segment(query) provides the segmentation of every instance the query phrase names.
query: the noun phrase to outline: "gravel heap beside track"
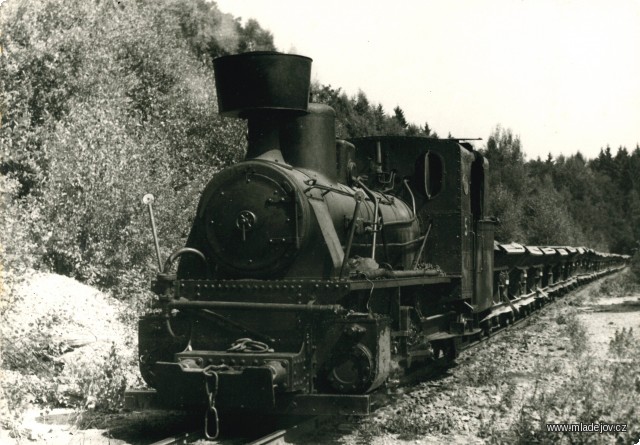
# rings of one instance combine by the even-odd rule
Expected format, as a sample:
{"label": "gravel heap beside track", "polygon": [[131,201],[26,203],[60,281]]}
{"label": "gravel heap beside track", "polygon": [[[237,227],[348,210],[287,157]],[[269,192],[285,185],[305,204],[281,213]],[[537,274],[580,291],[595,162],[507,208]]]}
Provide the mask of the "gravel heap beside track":
{"label": "gravel heap beside track", "polygon": [[39,320],[48,319],[48,328],[53,342],[63,342],[69,346],[70,351],[59,358],[66,362],[75,362],[90,361],[97,354],[107,353],[113,343],[119,349],[129,348],[133,332],[132,328],[120,323],[118,313],[126,308],[96,289],[78,282],[71,278],[54,274],[40,273],[34,275],[17,289],[16,296],[11,308],[5,314],[5,325],[27,329]]}
{"label": "gravel heap beside track", "polygon": [[[85,370],[99,367],[114,347],[128,362],[135,363],[136,346],[134,326],[128,326],[120,321],[122,312],[127,309],[124,305],[93,288],[61,275],[42,273],[34,273],[9,295],[3,295],[3,304],[8,306],[3,318],[0,335],[4,350],[9,341],[14,349],[23,349],[26,357],[30,354],[49,354],[49,360],[59,364],[60,373],[55,376],[52,383],[60,399],[66,397],[70,400],[82,400],[84,395],[79,392],[78,382]],[[72,437],[69,432],[74,429],[70,426],[57,434],[51,425],[41,424],[36,420],[41,413],[49,411],[52,407],[48,406],[41,407],[34,405],[26,412],[23,430],[27,438],[43,443],[69,443]],[[30,383],[47,377],[34,377],[31,369],[10,370],[2,369],[3,385],[21,385],[26,392]],[[123,371],[133,384],[138,381],[137,369],[133,366]],[[30,343],[34,338],[54,346],[50,351]],[[0,434],[0,443],[10,443],[14,441],[5,429]],[[72,423],[75,416],[70,416],[71,410],[62,410],[63,416],[69,417]],[[1,403],[10,403],[3,393]],[[6,368],[8,357],[2,356]],[[91,407],[92,401],[88,400],[87,408]],[[28,399],[28,395],[23,395],[22,400]]]}
{"label": "gravel heap beside track", "polygon": [[27,326],[42,317],[55,313],[60,316],[67,316],[70,323],[54,324],[53,329],[60,340],[64,340],[73,347],[82,347],[91,345],[92,349],[108,346],[113,342],[124,346],[124,340],[127,329],[122,323],[118,322],[118,313],[121,309],[116,301],[110,299],[102,292],[66,276],[46,273],[40,273],[34,275],[17,289],[17,297],[11,309],[7,311],[7,324]]}

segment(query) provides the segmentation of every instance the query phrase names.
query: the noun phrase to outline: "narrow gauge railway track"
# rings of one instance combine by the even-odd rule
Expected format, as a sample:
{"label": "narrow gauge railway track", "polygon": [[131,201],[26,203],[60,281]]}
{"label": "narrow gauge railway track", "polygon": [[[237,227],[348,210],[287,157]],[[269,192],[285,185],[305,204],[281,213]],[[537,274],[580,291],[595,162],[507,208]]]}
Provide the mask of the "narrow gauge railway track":
{"label": "narrow gauge railway track", "polygon": [[282,428],[273,428],[273,431],[268,432],[257,438],[248,438],[226,437],[222,436],[213,440],[207,440],[202,429],[176,434],[152,443],[151,445],[183,445],[196,443],[218,445],[238,445],[242,444],[253,445],[271,445],[291,443],[301,436],[311,434],[318,429],[320,425],[326,423],[327,419],[322,419],[318,417],[313,417]]}
{"label": "narrow gauge railway track", "polygon": [[[500,322],[489,330],[481,332],[473,339],[459,346],[458,351],[468,353],[475,348],[496,337],[506,333],[512,328],[532,321],[532,315],[570,293],[582,288],[595,281],[622,271],[626,267],[616,267],[594,273],[579,275],[555,284],[529,293],[504,304],[510,308],[519,303],[535,299],[535,303],[524,310],[518,311],[516,315],[511,317],[509,312]],[[388,390],[408,387],[426,379],[431,378],[447,368],[452,361],[444,357],[434,360],[431,364],[405,376],[392,388],[387,387]],[[384,396],[375,399],[378,405],[383,404]]]}
{"label": "narrow gauge railway track", "polygon": [[[530,293],[512,301],[507,304],[511,306],[519,300],[525,300],[531,298],[537,298],[537,303],[534,310],[535,312],[557,301],[559,297],[563,297],[572,292],[582,288],[587,285],[595,281],[623,270],[625,267],[617,267],[595,273],[580,275],[572,278],[566,282],[559,282],[551,286]],[[526,310],[519,312],[518,316],[512,318],[506,317],[505,322],[495,329],[488,332],[484,332],[482,336],[474,342],[471,342],[463,347],[461,351],[468,351],[494,337],[507,332],[509,327],[514,327],[532,320],[530,316],[534,313],[529,307]],[[537,293],[541,295],[536,297]]]}

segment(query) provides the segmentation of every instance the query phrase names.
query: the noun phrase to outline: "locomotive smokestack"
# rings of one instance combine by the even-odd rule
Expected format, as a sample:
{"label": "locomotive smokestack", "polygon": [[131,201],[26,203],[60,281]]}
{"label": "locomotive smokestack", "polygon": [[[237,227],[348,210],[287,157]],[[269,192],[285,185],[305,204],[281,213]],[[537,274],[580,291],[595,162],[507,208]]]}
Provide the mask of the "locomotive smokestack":
{"label": "locomotive smokestack", "polygon": [[303,56],[269,52],[251,52],[242,54],[221,57],[214,60],[216,85],[220,115],[248,119],[248,144],[247,159],[258,158],[288,163],[294,166],[323,174],[332,181],[336,181],[335,113],[331,107],[318,104],[309,104],[311,59]]}
{"label": "locomotive smokestack", "polygon": [[221,57],[214,60],[214,66],[219,109],[219,113],[223,116],[248,119],[248,146],[247,159],[259,157],[282,161],[280,150],[280,128],[284,120],[307,113],[310,84],[311,59],[303,56],[282,54],[275,52],[250,52],[242,54]]}
{"label": "locomotive smokestack", "polygon": [[277,115],[273,117],[272,113],[263,113],[253,112],[251,116],[248,120],[248,146],[246,159],[260,158],[279,162],[284,162],[280,144],[280,133],[281,119]]}
{"label": "locomotive smokestack", "polygon": [[249,52],[241,54],[221,57],[214,60],[216,86],[220,115],[230,117],[251,118],[251,114],[277,111],[284,115],[298,115],[307,113],[310,86],[311,58],[274,52]]}

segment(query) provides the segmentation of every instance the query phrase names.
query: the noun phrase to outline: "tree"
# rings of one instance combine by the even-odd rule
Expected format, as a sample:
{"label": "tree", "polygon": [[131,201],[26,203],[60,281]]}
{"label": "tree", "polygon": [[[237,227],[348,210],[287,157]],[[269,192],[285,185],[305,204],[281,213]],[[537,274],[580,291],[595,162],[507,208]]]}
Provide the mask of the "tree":
{"label": "tree", "polygon": [[401,128],[407,128],[408,124],[408,121],[407,123],[403,110],[399,107],[401,106],[396,106],[393,111],[394,111],[394,117],[397,121],[399,124]]}
{"label": "tree", "polygon": [[[1,96],[7,101],[0,128],[0,170],[3,182],[12,186],[11,215],[21,215],[25,219],[14,223],[22,232],[0,235],[4,258],[33,257],[32,266],[51,269],[103,287],[112,287],[126,295],[133,276],[154,261],[146,219],[140,210],[139,197],[152,191],[162,204],[157,206],[158,227],[163,239],[163,249],[172,250],[184,243],[181,238],[196,211],[194,198],[218,167],[240,159],[244,148],[245,124],[218,117],[214,101],[214,78],[210,64],[203,63],[193,45],[199,32],[185,32],[185,23],[201,23],[188,15],[200,10],[174,8],[179,2],[130,1],[95,3],[72,0],[25,3],[9,0],[0,9],[1,41],[4,51],[0,59]],[[3,265],[12,268],[12,260]]]}
{"label": "tree", "polygon": [[423,130],[422,130],[425,136],[430,137],[432,132],[430,127],[428,123],[426,121],[423,128]]}
{"label": "tree", "polygon": [[237,24],[237,29],[239,36],[238,52],[255,51],[273,51],[276,49],[273,41],[273,35],[267,30],[263,29],[255,19],[249,19],[244,26],[238,21]]}
{"label": "tree", "polygon": [[497,126],[489,137],[485,146],[484,153],[489,160],[490,164],[490,183],[495,184],[500,183],[513,192],[515,197],[519,198],[522,194],[524,188],[525,168],[524,155],[522,151],[520,138],[514,135],[510,129],[505,130],[501,126]]}
{"label": "tree", "polygon": [[339,88],[335,89],[328,85],[314,83],[311,88],[313,100],[331,106],[336,112],[336,132],[338,137],[346,139],[365,136],[390,135],[426,136],[424,131],[416,125],[407,123],[402,110],[399,106],[395,108],[392,117],[386,114],[382,105],[373,103],[369,100],[364,92],[360,90],[355,96],[350,97]]}

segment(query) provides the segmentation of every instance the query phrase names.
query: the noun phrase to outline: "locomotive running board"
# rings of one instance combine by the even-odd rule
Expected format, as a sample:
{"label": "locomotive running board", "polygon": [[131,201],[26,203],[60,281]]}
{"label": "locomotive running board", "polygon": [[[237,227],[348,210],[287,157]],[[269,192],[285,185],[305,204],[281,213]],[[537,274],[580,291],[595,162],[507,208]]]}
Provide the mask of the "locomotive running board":
{"label": "locomotive running board", "polygon": [[[283,396],[278,402],[273,414],[302,415],[369,415],[371,411],[372,399],[370,395],[349,395],[327,394],[297,394],[299,395]],[[125,395],[125,409],[131,411],[163,410],[168,408],[160,400],[155,390],[126,390]]]}

